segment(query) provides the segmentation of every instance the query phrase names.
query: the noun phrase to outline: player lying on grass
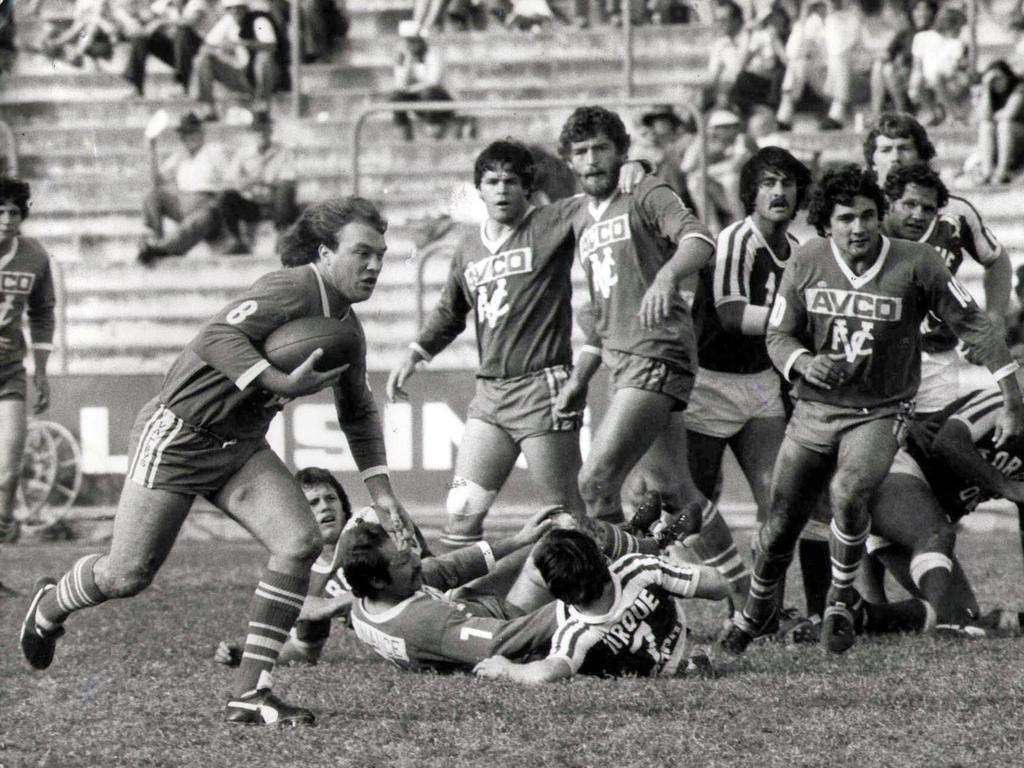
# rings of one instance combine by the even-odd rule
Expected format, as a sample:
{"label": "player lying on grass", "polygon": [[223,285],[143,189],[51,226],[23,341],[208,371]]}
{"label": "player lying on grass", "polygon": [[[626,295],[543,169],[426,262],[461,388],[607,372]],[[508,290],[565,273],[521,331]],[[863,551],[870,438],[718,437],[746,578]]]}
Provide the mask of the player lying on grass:
{"label": "player lying on grass", "polygon": [[[372,523],[357,524],[340,537],[340,564],[353,594],[360,598],[352,605],[351,622],[359,638],[404,670],[470,671],[475,664],[492,655],[504,655],[514,658],[545,650],[556,627],[551,595],[529,555],[529,546],[553,525],[577,527],[581,523],[557,506],[534,515],[516,536],[488,546],[484,541],[438,557],[421,560],[415,552],[398,548],[381,527]],[[670,542],[671,527],[658,538],[638,539],[624,530],[604,531],[596,536],[598,550],[614,560],[627,552],[654,552]],[[612,528],[604,521],[593,521],[585,527]]]}
{"label": "player lying on grass", "polygon": [[371,297],[384,262],[386,223],[370,202],[356,197],[331,199],[310,206],[279,243],[282,262],[288,267],[262,276],[247,292],[214,315],[172,365],[159,394],[141,410],[133,430],[131,460],[115,517],[109,554],[85,556],[59,580],[40,579],[22,625],[21,648],[32,668],[47,669],[70,614],[116,598],[130,597],[147,588],[166,558],[197,495],[203,495],[245,527],[269,550],[269,558],[250,605],[245,646],[225,714],[228,722],[308,724],[315,720],[311,711],[285,703],[272,694],[272,669],[306,598],[311,565],[322,551],[321,536],[307,502],[293,476],[265,441],[270,422],[287,401],[332,386],[340,425],[373,501],[393,518],[408,518],[391,489],[380,417],[366,381],[365,340],[344,365],[322,372],[314,368],[323,351],[317,350],[293,372],[280,371],[262,356],[261,344],[274,330],[299,317],[332,317],[349,324],[354,337],[364,338],[352,306]]}
{"label": "player lying on grass", "polygon": [[553,530],[544,536],[529,557],[555,600],[556,628],[547,657],[522,664],[500,652],[480,662],[474,670],[478,676],[527,683],[554,682],[578,673],[608,677],[621,676],[670,676],[691,670],[710,671],[710,662],[703,652],[690,659],[687,655],[686,623],[682,600],[693,598],[720,600],[728,596],[729,581],[710,566],[673,563],[653,555],[630,554],[609,563],[590,536],[576,530]]}

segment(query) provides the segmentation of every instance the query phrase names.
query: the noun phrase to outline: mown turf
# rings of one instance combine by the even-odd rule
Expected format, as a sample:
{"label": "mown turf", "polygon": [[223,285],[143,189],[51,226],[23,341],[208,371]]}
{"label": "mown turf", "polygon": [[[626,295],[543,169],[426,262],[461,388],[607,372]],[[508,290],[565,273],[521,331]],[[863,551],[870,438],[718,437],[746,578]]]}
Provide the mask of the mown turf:
{"label": "mown turf", "polygon": [[[279,692],[320,713],[315,729],[231,728],[220,721],[231,673],[209,661],[216,641],[239,633],[261,552],[254,545],[181,543],[150,590],[131,601],[112,603],[74,618],[50,671],[31,672],[21,659],[15,641],[24,601],[0,600],[0,766],[199,766],[203,768],[350,766],[637,766],[1024,766],[1024,641],[1004,638],[968,644],[914,637],[862,640],[846,657],[829,658],[816,648],[753,647],[747,667],[722,680],[579,680],[532,690],[463,676],[445,677],[400,673],[358,646],[351,635],[338,628],[319,667],[278,671]],[[961,548],[983,606],[1023,604],[1021,556],[1015,535],[992,533],[972,536]],[[26,545],[3,550],[5,580],[26,591],[36,576],[60,571],[89,549],[80,546]],[[698,638],[708,639],[724,613],[720,605],[694,608],[689,617]]]}

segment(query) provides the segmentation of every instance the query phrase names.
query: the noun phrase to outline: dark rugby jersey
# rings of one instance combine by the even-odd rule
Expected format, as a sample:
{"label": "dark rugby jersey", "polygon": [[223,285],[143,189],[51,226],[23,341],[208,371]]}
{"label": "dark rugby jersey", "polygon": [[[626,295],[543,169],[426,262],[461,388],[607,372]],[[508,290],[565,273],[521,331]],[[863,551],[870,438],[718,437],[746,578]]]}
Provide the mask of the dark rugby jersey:
{"label": "dark rugby jersey", "polygon": [[511,378],[553,366],[572,364],[571,269],[575,243],[570,214],[579,203],[575,199],[529,210],[522,221],[503,238],[495,242],[486,237],[484,223],[478,227],[465,227],[456,245],[448,277],[437,306],[429,316],[415,345],[430,359],[453,341],[465,329],[467,313],[475,311],[477,347],[480,363],[477,376],[488,378]]}
{"label": "dark rugby jersey", "polygon": [[[719,372],[745,374],[762,372],[772,367],[763,337],[727,331],[722,325],[716,309],[726,303],[741,302],[757,306],[771,307],[782,278],[788,258],[780,259],[771,249],[751,219],[747,217],[723,230],[718,236],[715,261],[701,269],[694,305],[694,318],[698,328],[698,358],[700,367]],[[800,244],[796,237],[787,233],[791,254]]]}
{"label": "dark rugby jersey", "polygon": [[795,359],[803,354],[827,353],[843,361],[849,376],[845,383],[825,391],[800,378],[794,386],[794,397],[847,407],[870,408],[912,400],[920,381],[921,323],[928,311],[933,311],[967,343],[975,347],[982,362],[998,377],[1016,370],[1005,344],[992,333],[991,323],[966,289],[950,274],[933,248],[922,244],[882,237],[881,254],[869,270],[857,277],[845,263],[829,239],[815,238],[802,245],[790,259],[768,323],[767,346],[773,363],[788,379]]}
{"label": "dark rugby jersey", "polygon": [[715,245],[706,229],[665,182],[653,177],[644,177],[632,194],[615,193],[599,206],[584,199],[574,215],[579,257],[587,276],[595,317],[595,330],[604,348],[665,361],[679,367],[696,370],[696,346],[690,308],[680,294],[672,303],[668,319],[652,330],[642,330],[637,314],[644,296],[661,267],[671,259],[679,243],[688,238],[698,238]]}
{"label": "dark rugby jersey", "polygon": [[53,345],[55,296],[49,255],[39,242],[32,238],[16,237],[8,254],[0,254],[0,366],[23,361],[27,349],[23,328],[23,317],[27,314],[33,349],[50,350]]}
{"label": "dark rugby jersey", "polygon": [[[349,324],[363,338],[363,330],[353,310],[325,283],[314,265],[307,265],[270,272],[258,279],[248,291],[231,302],[208,321],[172,365],[162,384],[159,400],[188,425],[204,430],[226,441],[257,438],[265,434],[273,418],[287,400],[257,386],[254,380],[271,365],[260,352],[263,341],[276,329],[294,319],[317,316],[336,317]],[[346,436],[353,457],[363,475],[387,466],[379,414],[366,378],[365,337],[360,351],[333,387],[339,423]]]}

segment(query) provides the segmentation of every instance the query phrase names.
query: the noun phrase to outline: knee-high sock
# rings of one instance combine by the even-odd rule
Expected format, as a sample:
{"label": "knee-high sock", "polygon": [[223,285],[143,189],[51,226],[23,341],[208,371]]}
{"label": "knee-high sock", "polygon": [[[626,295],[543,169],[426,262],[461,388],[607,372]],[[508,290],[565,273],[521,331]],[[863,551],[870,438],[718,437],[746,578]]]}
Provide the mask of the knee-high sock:
{"label": "knee-high sock", "polygon": [[704,564],[715,568],[720,574],[728,580],[732,591],[746,593],[749,588],[750,572],[738,553],[731,531],[715,504],[709,501],[703,512],[702,528],[699,537],[693,542],[692,549]]}
{"label": "knee-high sock", "polygon": [[44,633],[57,629],[73,612],[100,604],[108,599],[100,590],[95,581],[93,571],[95,563],[102,557],[96,554],[83,557],[77,561],[67,573],[62,576],[55,589],[48,592],[38,605],[36,613],[37,626]]}
{"label": "knee-high sock", "polygon": [[864,545],[870,529],[868,525],[858,532],[852,532],[841,529],[834,518],[831,524],[830,548],[832,575],[832,598],[845,601],[849,601],[855,578],[864,552]]}
{"label": "knee-high sock", "polygon": [[249,607],[247,633],[240,666],[236,677],[235,694],[241,696],[257,689],[273,687],[270,673],[276,664],[277,658],[299,614],[306,595],[309,579],[308,571],[299,576],[273,571],[267,568],[258,584]]}
{"label": "knee-high sock", "polygon": [[765,546],[764,538],[768,529],[766,525],[762,525],[754,541],[755,564],[751,579],[750,591],[742,614],[752,630],[759,630],[777,609],[779,588],[783,581],[794,553],[792,549],[787,552],[770,553]]}
{"label": "knee-high sock", "polygon": [[614,560],[626,554],[641,552],[647,554],[657,554],[660,550],[656,540],[649,537],[639,538],[617,526],[601,520],[589,519],[592,533],[603,553],[609,558]]}
{"label": "knee-high sock", "polygon": [[807,616],[815,615],[822,616],[824,612],[830,578],[829,570],[830,564],[829,544],[827,540],[801,538],[798,545],[799,557],[805,597]]}
{"label": "knee-high sock", "polygon": [[951,580],[952,562],[948,556],[939,552],[930,551],[915,554],[910,563],[910,576],[924,598],[935,610],[941,623],[949,621],[957,623],[966,623],[968,616],[951,616],[945,606],[945,596]]}
{"label": "knee-high sock", "polygon": [[935,626],[935,612],[926,601],[913,598],[901,601],[881,604],[865,602],[865,620],[863,631],[868,634],[881,634],[897,632],[928,632]]}

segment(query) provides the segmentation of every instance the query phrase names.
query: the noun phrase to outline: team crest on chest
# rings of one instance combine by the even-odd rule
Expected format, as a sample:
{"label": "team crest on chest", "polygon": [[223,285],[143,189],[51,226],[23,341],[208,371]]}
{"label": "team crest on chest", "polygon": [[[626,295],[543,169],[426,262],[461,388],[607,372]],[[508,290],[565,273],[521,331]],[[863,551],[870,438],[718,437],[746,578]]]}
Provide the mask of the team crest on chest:
{"label": "team crest on chest", "polygon": [[579,249],[581,260],[588,269],[594,291],[605,299],[610,298],[612,287],[618,283],[618,275],[611,245],[617,242],[627,241],[631,239],[628,214],[624,214],[605,221],[599,222],[587,228],[580,238]]}

